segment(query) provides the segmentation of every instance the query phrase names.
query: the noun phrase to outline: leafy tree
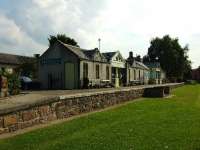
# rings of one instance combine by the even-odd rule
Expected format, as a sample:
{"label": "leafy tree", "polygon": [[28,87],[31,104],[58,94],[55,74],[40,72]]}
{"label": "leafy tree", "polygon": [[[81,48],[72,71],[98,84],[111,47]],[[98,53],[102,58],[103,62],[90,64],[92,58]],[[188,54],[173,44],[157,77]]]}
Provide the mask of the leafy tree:
{"label": "leafy tree", "polygon": [[159,61],[161,65],[161,66],[166,72],[167,77],[170,79],[176,80],[178,79],[182,80],[185,76],[191,69],[191,63],[188,59],[188,55],[187,54],[189,50],[188,45],[187,45],[184,47],[182,47],[179,43],[178,37],[174,39],[167,35],[162,38],[159,38],[157,37],[151,41],[150,46],[148,50],[148,55],[144,57],[144,61],[152,61],[150,62]]}
{"label": "leafy tree", "polygon": [[146,62],[150,62],[150,59],[148,55],[145,55],[142,59],[144,63]]}
{"label": "leafy tree", "polygon": [[48,37],[49,45],[50,46],[54,45],[54,43],[58,40],[59,40],[64,43],[75,46],[78,46],[79,47],[78,43],[72,38],[68,37],[64,34],[57,34],[56,36],[52,35],[50,35],[49,39]]}

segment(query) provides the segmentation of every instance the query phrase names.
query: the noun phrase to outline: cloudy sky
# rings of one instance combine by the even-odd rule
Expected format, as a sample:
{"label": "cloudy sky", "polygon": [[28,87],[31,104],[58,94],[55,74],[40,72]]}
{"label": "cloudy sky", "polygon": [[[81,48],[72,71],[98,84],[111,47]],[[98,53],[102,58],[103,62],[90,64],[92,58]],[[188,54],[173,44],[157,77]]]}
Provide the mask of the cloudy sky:
{"label": "cloudy sky", "polygon": [[18,54],[29,55],[36,53],[42,53],[47,49],[48,45],[47,39],[49,35],[53,35],[59,33],[64,33],[68,36],[72,37],[78,41],[79,45],[83,48],[89,49],[98,47],[98,38],[102,39],[102,46],[101,51],[111,51],[120,50],[125,58],[126,57],[131,49],[135,54],[145,55],[149,46],[149,43],[152,38],[157,36],[161,37],[166,34],[168,34],[173,37],[178,37],[182,46],[189,44],[190,50],[189,55],[194,67],[200,66],[200,22],[199,18],[200,14],[200,2],[197,0],[0,0],[0,52],[14,53]]}

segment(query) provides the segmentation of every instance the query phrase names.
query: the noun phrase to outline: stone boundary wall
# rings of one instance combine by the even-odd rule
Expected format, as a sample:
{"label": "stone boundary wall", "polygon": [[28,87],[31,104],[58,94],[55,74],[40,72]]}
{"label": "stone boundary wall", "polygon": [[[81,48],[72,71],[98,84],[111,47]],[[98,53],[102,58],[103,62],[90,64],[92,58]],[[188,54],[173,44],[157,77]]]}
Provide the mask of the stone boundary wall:
{"label": "stone boundary wall", "polygon": [[[96,110],[101,109],[118,104],[128,101],[130,101],[143,96],[145,87],[141,88],[137,88],[112,91],[92,93],[85,93],[73,95],[69,95],[56,97],[52,99],[46,100],[42,103],[34,104],[28,106],[24,106],[19,109],[6,110],[0,113],[0,134],[11,132],[33,126],[39,124],[44,123],[55,120],[60,119],[66,118],[83,113],[90,112]],[[169,86],[172,88],[183,85],[184,84],[178,84]]]}

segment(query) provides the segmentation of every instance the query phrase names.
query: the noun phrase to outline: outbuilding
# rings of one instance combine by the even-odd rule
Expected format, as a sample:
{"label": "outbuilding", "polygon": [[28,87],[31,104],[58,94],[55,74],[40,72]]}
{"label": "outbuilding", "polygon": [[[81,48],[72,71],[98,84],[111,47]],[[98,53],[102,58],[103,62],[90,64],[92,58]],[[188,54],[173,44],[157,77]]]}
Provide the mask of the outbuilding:
{"label": "outbuilding", "polygon": [[92,86],[101,86],[105,82],[111,82],[111,66],[106,59],[100,52],[97,48],[90,50],[86,50],[79,47],[69,45],[64,43],[58,40],[54,45],[49,47],[43,54],[40,58],[39,69],[39,78],[43,89],[75,89],[84,87],[89,85]]}
{"label": "outbuilding", "polygon": [[34,63],[36,62],[36,58],[32,57],[25,56],[19,55],[10,54],[6,53],[0,53],[0,71],[5,71],[9,73],[14,73],[15,69],[19,67],[21,65],[27,63]]}

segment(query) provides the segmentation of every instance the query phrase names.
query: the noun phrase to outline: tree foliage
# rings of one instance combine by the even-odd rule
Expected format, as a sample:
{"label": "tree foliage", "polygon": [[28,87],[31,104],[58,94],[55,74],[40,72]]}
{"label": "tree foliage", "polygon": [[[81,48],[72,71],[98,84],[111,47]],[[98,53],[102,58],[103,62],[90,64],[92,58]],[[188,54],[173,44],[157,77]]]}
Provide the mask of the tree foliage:
{"label": "tree foliage", "polygon": [[168,35],[167,35],[162,38],[159,38],[157,37],[152,40],[148,49],[148,55],[143,58],[144,63],[145,62],[150,61],[152,62],[159,61],[161,65],[162,69],[166,70],[166,74],[169,79],[173,79],[177,80],[178,79],[182,80],[182,79],[187,77],[188,76],[191,69],[191,62],[188,58],[187,52],[188,54],[189,48],[187,44],[185,47],[182,47],[179,43],[179,42],[178,38],[172,38]]}
{"label": "tree foliage", "polygon": [[52,35],[50,35],[49,39],[48,37],[49,45],[49,46],[53,46],[56,41],[58,40],[62,42],[70,45],[77,46],[79,47],[78,43],[72,38],[68,37],[64,34],[57,34],[56,36]]}

